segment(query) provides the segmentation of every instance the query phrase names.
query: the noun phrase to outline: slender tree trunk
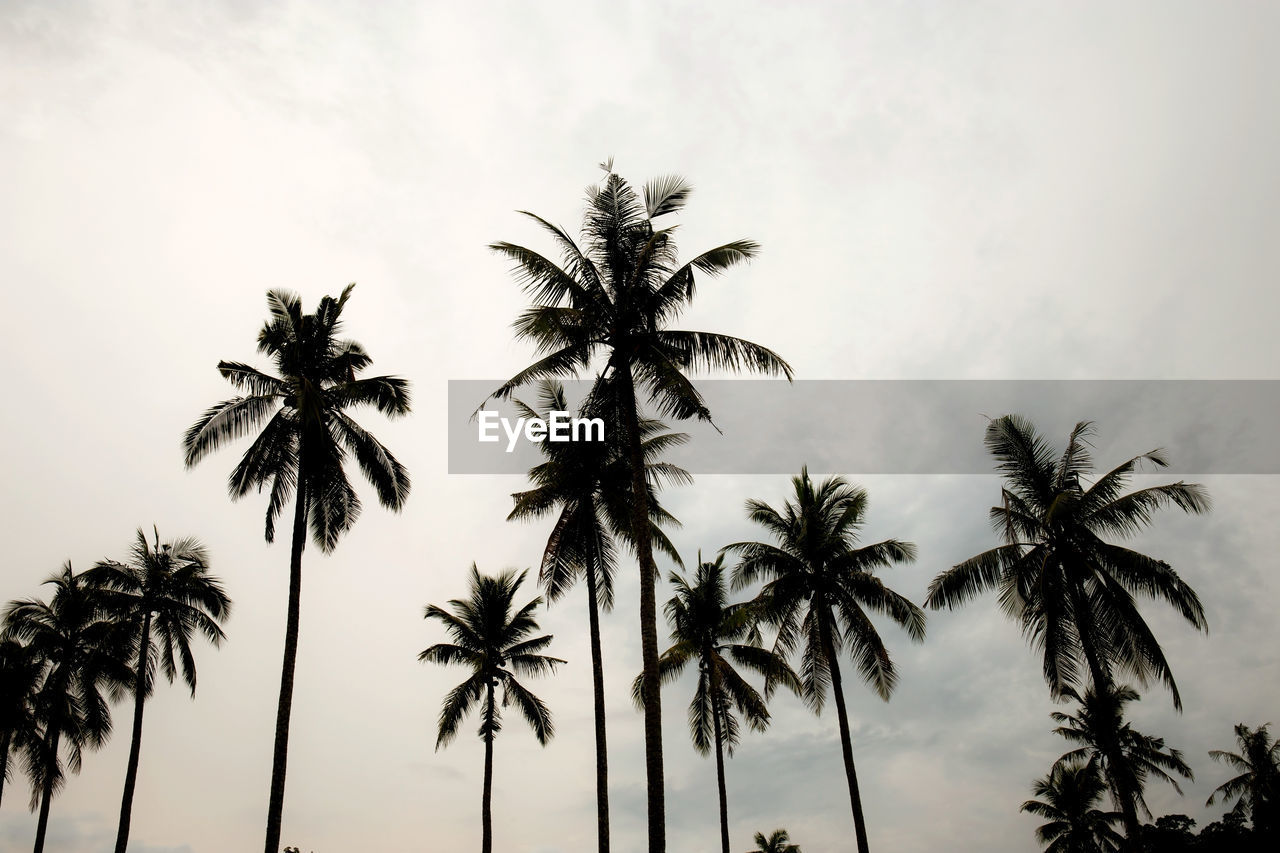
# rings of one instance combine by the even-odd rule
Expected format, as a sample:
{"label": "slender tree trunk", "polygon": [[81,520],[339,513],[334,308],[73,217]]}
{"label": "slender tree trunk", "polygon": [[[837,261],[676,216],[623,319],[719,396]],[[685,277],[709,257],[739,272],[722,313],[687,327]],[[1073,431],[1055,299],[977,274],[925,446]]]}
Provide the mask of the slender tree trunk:
{"label": "slender tree trunk", "polygon": [[856,841],[859,853],[869,853],[869,846],[861,800],[852,753],[851,737],[844,697],[838,659],[830,632],[831,628],[828,619],[824,617],[821,628],[822,639],[830,669],[832,690],[837,710],[842,751],[849,791],[852,812],[854,820]]}
{"label": "slender tree trunk", "polygon": [[486,723],[485,732],[485,758],[482,800],[482,853],[492,853],[492,812],[491,808],[493,765],[493,743],[494,737],[493,728],[494,686],[491,679],[487,687]]}
{"label": "slender tree trunk", "polygon": [[2,738],[0,738],[0,805],[2,803],[4,784],[7,773],[7,769],[9,754],[11,743],[11,733],[5,732]]}
{"label": "slender tree trunk", "polygon": [[607,754],[605,705],[597,588],[594,567],[588,567],[586,574],[589,610],[589,622],[594,700],[596,768],[598,842],[598,853],[609,853],[609,835],[608,764]]}
{"label": "slender tree trunk", "polygon": [[[1107,762],[1107,775],[1125,827],[1126,849],[1131,849],[1141,832],[1136,810],[1137,793],[1124,770],[1125,760],[1118,738],[1118,732],[1110,728],[1100,733],[1106,740],[1099,745]],[[1110,694],[1114,687],[1110,672],[1096,646],[1093,621],[1083,590],[1078,588],[1075,592],[1075,610],[1077,614],[1077,631],[1090,673],[1090,677],[1095,694],[1100,696]]]}
{"label": "slender tree trunk", "polygon": [[288,742],[299,628],[300,604],[301,560],[305,545],[307,500],[305,479],[300,474],[298,483],[291,549],[290,578],[287,621],[275,736],[272,776],[264,853],[279,853],[280,840],[287,760]]}
{"label": "slender tree trunk", "polygon": [[723,737],[721,723],[721,704],[718,681],[713,671],[712,679],[713,724],[716,756],[716,761],[722,853],[730,853],[730,848],[727,809],[727,796],[725,778],[723,747]]}
{"label": "slender tree trunk", "polygon": [[131,811],[139,764],[145,698],[146,678],[146,670],[149,654],[149,644],[152,619],[152,613],[148,610],[144,616],[139,645],[137,670],[135,680],[135,698],[131,744],[123,792],[115,853],[125,853],[128,843],[131,819]]}
{"label": "slender tree trunk", "polygon": [[643,670],[642,685],[644,700],[644,728],[648,805],[648,853],[665,853],[665,791],[663,769],[660,681],[659,677],[656,602],[657,567],[652,552],[648,498],[642,447],[639,431],[638,405],[630,367],[626,366],[619,372],[622,383],[621,402],[625,423],[628,458],[631,471],[633,499],[632,503],[634,536],[640,570],[640,615]]}
{"label": "slender tree trunk", "polygon": [[44,782],[42,786],[40,810],[33,853],[43,853],[52,796],[53,784],[57,761],[57,752],[59,741],[59,733],[55,731],[48,746],[47,762]]}

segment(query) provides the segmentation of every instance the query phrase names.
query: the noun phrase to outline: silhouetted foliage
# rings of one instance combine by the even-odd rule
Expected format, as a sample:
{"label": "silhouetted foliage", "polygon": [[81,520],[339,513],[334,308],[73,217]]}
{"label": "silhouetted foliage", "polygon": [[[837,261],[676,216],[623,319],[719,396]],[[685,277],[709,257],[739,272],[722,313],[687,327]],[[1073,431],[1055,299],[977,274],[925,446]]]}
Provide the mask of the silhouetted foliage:
{"label": "silhouetted foliage", "polygon": [[719,334],[668,328],[693,301],[697,274],[714,276],[755,256],[757,243],[737,239],[679,263],[673,227],[656,228],[653,219],[680,211],[693,190],[685,180],[674,175],[648,182],[640,195],[614,171],[609,160],[603,186],[589,188],[582,232],[586,248],[580,248],[566,231],[533,214],[524,213],[550,235],[562,259],[559,264],[530,249],[503,241],[491,247],[515,263],[514,271],[533,303],[514,323],[517,338],[533,341],[538,359],[498,389],[494,396],[506,399],[521,385],[541,379],[569,377],[587,371],[598,356],[606,359],[596,405],[613,412],[610,421],[620,426],[616,439],[629,461],[632,483],[632,528],[640,569],[640,624],[645,693],[650,699],[644,709],[649,853],[664,853],[666,848],[656,602],[657,568],[648,531],[651,516],[643,462],[640,399],[643,394],[654,402],[658,417],[711,419],[711,413],[686,373],[693,370],[748,370],[791,378],[790,367],[773,351],[742,339]]}
{"label": "silhouetted foliage", "polygon": [[754,839],[757,849],[748,853],[802,853],[800,845],[790,843],[789,832],[784,829],[776,829],[767,837],[762,833],[756,832]]}
{"label": "silhouetted foliage", "polygon": [[1231,813],[1242,818],[1247,816],[1258,833],[1269,840],[1280,841],[1280,742],[1271,736],[1268,723],[1253,729],[1242,723],[1234,727],[1239,752],[1215,750],[1209,752],[1210,757],[1238,771],[1238,775],[1220,785],[1208,799],[1207,805],[1212,805],[1219,796],[1226,802],[1236,801]]}
{"label": "silhouetted foliage", "polygon": [[829,686],[835,701],[858,850],[867,853],[868,843],[855,769],[839,664],[840,655],[846,651],[862,677],[886,702],[897,682],[896,668],[867,611],[886,616],[906,630],[913,641],[924,641],[926,616],[915,604],[887,587],[873,571],[915,559],[915,545],[894,539],[860,547],[856,546],[868,501],[867,492],[836,476],[814,484],[805,469],[792,480],[794,499],[787,500],[780,511],[757,499],[746,502],[748,517],[765,528],[778,543],[739,542],[724,549],[741,556],[734,580],[735,588],[766,580],[757,600],[762,617],[778,629],[774,649],[788,656],[800,648],[802,695],[813,710],[820,714]]}
{"label": "silhouetted foliage", "polygon": [[1048,853],[1111,853],[1121,849],[1124,839],[1113,827],[1123,819],[1119,813],[1101,811],[1097,806],[1107,788],[1095,761],[1091,759],[1082,763],[1056,763],[1048,776],[1034,782],[1032,789],[1037,799],[1025,801],[1020,810],[1047,820],[1036,830],[1036,838]]}
{"label": "silhouetted foliage", "polygon": [[[419,653],[418,661],[470,667],[473,675],[446,695],[439,717],[436,749],[446,745],[456,736],[459,725],[473,707],[480,702],[481,725],[478,732],[485,744],[485,763],[482,802],[482,853],[490,853],[492,846],[491,791],[494,735],[501,729],[501,708],[514,706],[527,721],[539,742],[545,745],[554,733],[551,715],[544,703],[516,680],[516,674],[535,676],[552,672],[563,660],[540,654],[551,642],[552,635],[529,637],[539,629],[534,613],[543,600],[539,596],[513,612],[513,599],[527,573],[504,572],[495,577],[481,575],[473,563],[470,573],[468,598],[449,600],[449,610],[433,605],[426,606],[423,618],[441,621],[454,642],[434,645]],[[501,707],[495,700],[495,687],[502,686]]]}
{"label": "silhouetted foliage", "polygon": [[264,853],[278,853],[287,763],[288,741],[300,611],[301,558],[309,525],[314,543],[324,552],[330,552],[360,514],[361,503],[343,468],[352,455],[383,505],[396,511],[404,505],[410,486],[409,474],[390,452],[347,413],[351,409],[369,405],[391,418],[410,411],[409,382],[394,376],[356,378],[372,361],[360,343],[340,338],[341,315],[354,286],[350,284],[337,299],[325,295],[313,314],[304,314],[299,296],[276,289],[267,293],[269,318],[258,334],[258,351],[272,359],[280,376],[272,376],[240,362],[219,361],[218,371],[244,394],[211,406],[186,433],[184,440],[186,466],[192,467],[211,452],[261,427],[228,480],[228,490],[235,500],[254,490],[270,490],[264,536],[273,542],[277,517],[293,496],[295,505],[291,547],[289,599]]}

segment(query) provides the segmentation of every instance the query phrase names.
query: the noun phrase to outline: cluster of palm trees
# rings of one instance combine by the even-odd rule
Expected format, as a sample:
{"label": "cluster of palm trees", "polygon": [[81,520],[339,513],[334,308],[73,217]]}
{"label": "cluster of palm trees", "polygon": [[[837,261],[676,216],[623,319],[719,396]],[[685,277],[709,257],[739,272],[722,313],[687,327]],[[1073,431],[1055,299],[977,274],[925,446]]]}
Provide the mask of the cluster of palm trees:
{"label": "cluster of palm trees", "polygon": [[0,650],[0,795],[14,759],[20,758],[32,786],[31,809],[40,808],[34,850],[38,853],[44,849],[52,798],[66,783],[66,771],[79,772],[85,751],[100,748],[112,732],[111,702],[133,697],[131,744],[125,775],[115,851],[121,853],[127,849],[134,792],[139,769],[144,707],[154,687],[157,666],[169,682],[180,676],[194,697],[197,677],[192,642],[201,635],[216,647],[225,637],[221,624],[230,614],[231,602],[218,579],[209,573],[206,549],[191,537],[161,544],[157,530],[151,543],[140,529],[127,561],[103,560],[87,571],[75,573],[69,561],[44,583],[54,590],[47,600],[33,598],[10,602],[3,611]]}
{"label": "cluster of palm trees", "polygon": [[[694,749],[715,756],[722,851],[730,853],[725,759],[738,743],[742,726],[763,731],[776,687],[785,687],[817,713],[833,700],[857,849],[870,851],[843,685],[849,671],[888,701],[899,674],[872,617],[896,623],[916,643],[925,637],[925,611],[885,584],[877,572],[915,559],[915,545],[895,539],[862,544],[868,493],[838,476],[815,479],[802,469],[780,507],[749,499],[745,508],[761,539],[728,544],[688,574],[666,531],[680,523],[661,505],[662,489],[693,479],[662,455],[688,438],[662,421],[713,418],[689,373],[704,369],[793,376],[778,353],[739,337],[670,328],[695,297],[697,282],[753,258],[755,242],[735,239],[681,262],[670,222],[692,193],[684,179],[666,176],[635,190],[606,163],[601,184],[589,190],[581,240],[534,214],[525,214],[553,241],[558,261],[514,243],[491,246],[509,260],[532,303],[515,321],[516,338],[534,343],[537,359],[493,393],[530,416],[572,408],[561,379],[595,376],[577,412],[613,424],[606,442],[541,442],[543,459],[514,498],[509,519],[552,521],[536,578],[543,594],[517,604],[525,573],[482,574],[472,565],[466,596],[424,610],[449,636],[420,653],[422,662],[467,667],[471,674],[446,696],[439,716],[437,749],[449,743],[470,711],[478,712],[485,757],[481,850],[491,851],[493,749],[504,709],[516,709],[543,744],[555,734],[550,710],[520,679],[552,673],[562,661],[547,654],[552,637],[539,634],[535,611],[585,581],[593,682],[598,850],[609,851],[608,758],[600,613],[613,607],[616,570],[626,553],[638,563],[641,669],[631,692],[644,717],[649,853],[666,851],[661,691],[693,663],[698,672],[688,716]],[[1073,743],[1023,808],[1050,819],[1040,838],[1056,850],[1106,850],[1138,838],[1145,782],[1191,776],[1178,752],[1133,729],[1123,714],[1139,687],[1160,681],[1182,708],[1172,669],[1137,606],[1139,596],[1165,602],[1197,629],[1207,629],[1198,596],[1167,563],[1117,544],[1149,524],[1156,510],[1170,506],[1201,514],[1210,504],[1202,487],[1183,482],[1126,490],[1141,465],[1165,466],[1159,451],[1142,454],[1094,479],[1087,422],[1079,424],[1057,451],[1020,416],[992,419],[984,439],[1005,482],[990,517],[1004,542],[937,575],[923,606],[954,609],[990,589],[1038,652],[1051,699],[1075,701],[1075,713],[1055,713],[1059,733]],[[361,377],[372,360],[361,345],[341,335],[350,286],[306,314],[297,295],[271,290],[257,349],[275,364],[274,375],[233,360],[217,365],[239,394],[209,408],[184,435],[187,466],[238,438],[253,438],[227,482],[232,498],[267,491],[266,540],[273,541],[279,514],[292,504],[289,593],[264,853],[279,851],[301,602],[302,556],[308,540],[328,553],[357,519],[362,505],[344,470],[352,456],[384,507],[399,511],[408,497],[410,476],[390,451],[352,417],[363,406],[394,418],[410,412],[409,383],[396,376]],[[51,600],[14,602],[3,613],[0,771],[20,756],[41,811],[35,850],[42,849],[51,797],[64,781],[62,754],[72,770],[110,734],[109,701],[134,695],[133,741],[124,788],[117,853],[126,849],[144,706],[158,664],[170,680],[180,674],[194,692],[193,636],[219,643],[230,605],[197,541],[150,542],[140,532],[130,560],[56,575]],[[1219,756],[1243,770],[1219,791],[1249,804],[1255,826],[1273,825],[1275,748],[1263,729],[1239,732],[1243,753]],[[657,552],[675,564],[665,614],[673,642],[659,652]],[[781,830],[754,839],[759,850],[799,850]],[[538,392],[535,406],[514,397],[532,385]],[[1115,809],[1095,808],[1105,792]]]}

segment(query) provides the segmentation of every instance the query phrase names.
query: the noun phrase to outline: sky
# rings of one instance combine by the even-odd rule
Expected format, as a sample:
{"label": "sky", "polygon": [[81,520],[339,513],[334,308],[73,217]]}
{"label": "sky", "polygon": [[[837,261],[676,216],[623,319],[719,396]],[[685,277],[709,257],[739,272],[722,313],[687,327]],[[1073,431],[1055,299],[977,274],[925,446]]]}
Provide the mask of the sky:
{"label": "sky", "polygon": [[[60,565],[123,557],[137,527],[202,539],[235,604],[223,649],[198,649],[199,689],[163,688],[148,705],[130,849],[143,853],[218,853],[260,845],[266,810],[287,586],[287,545],[263,543],[264,498],[230,502],[224,488],[237,448],[184,470],[179,438],[199,413],[232,392],[214,369],[219,359],[251,361],[269,287],[298,291],[308,306],[356,281],[345,328],[372,353],[375,368],[413,382],[414,414],[391,423],[369,413],[363,420],[411,470],[414,490],[403,513],[384,512],[366,489],[366,513],[330,557],[307,550],[283,842],[313,852],[469,847],[478,843],[482,747],[469,728],[448,749],[433,751],[439,701],[464,673],[418,664],[417,652],[444,637],[421,610],[464,593],[466,571],[536,565],[547,526],[504,522],[521,477],[447,473],[448,381],[505,379],[532,359],[509,326],[526,301],[490,242],[507,239],[549,249],[520,209],[575,229],[602,159],[632,182],[678,172],[696,187],[678,231],[684,255],[743,236],[761,242],[760,258],[701,288],[681,325],[729,332],[775,348],[804,379],[1276,379],[1280,210],[1280,59],[1271,48],[1280,10],[1268,3],[747,3],[46,3],[5,1],[0,4],[0,279],[7,313],[0,354],[13,368],[0,420],[4,475],[0,600],[33,596]],[[896,853],[1029,851],[1036,821],[1017,809],[1060,751],[1037,658],[988,596],[958,611],[932,614],[924,645],[884,624],[902,682],[889,704],[853,680],[846,686],[871,845]],[[1182,798],[1164,787],[1148,792],[1153,810],[1216,819],[1203,800],[1226,775],[1205,750],[1232,747],[1232,725],[1280,720],[1276,476],[1203,476],[1215,506],[1205,517],[1165,513],[1135,545],[1170,562],[1206,601],[1207,638],[1155,605],[1143,609],[1175,668],[1186,711],[1153,688],[1133,710],[1135,725],[1183,750],[1197,775]],[[518,853],[591,850],[595,836],[590,671],[581,591],[541,615],[567,667],[535,687],[555,713],[557,737],[544,749],[514,721],[496,743],[495,848]],[[726,770],[734,853],[757,832],[785,826],[807,851],[853,849],[834,718],[778,696],[769,732],[746,735]],[[919,602],[935,573],[996,543],[985,518],[1000,486],[991,475],[846,473],[872,495],[864,538],[916,541],[919,559],[887,574],[894,588]],[[639,665],[635,572],[622,573],[616,610],[604,617],[614,850],[644,846],[642,722],[627,693]],[[714,763],[693,753],[684,721],[689,677],[663,694],[669,850],[718,850]],[[758,534],[741,511],[745,499],[783,500],[787,477],[718,474],[667,494],[666,505],[684,524],[672,537],[686,560]],[[128,745],[125,707],[116,706],[117,733],[52,804],[49,850],[97,853],[113,839]],[[5,787],[0,849],[26,849],[35,826],[20,776]],[[1038,425],[1059,442],[1078,418],[1121,432],[1101,410]],[[1101,467],[1176,439],[1155,433],[1098,460]],[[969,420],[932,425],[982,442],[978,411]]]}

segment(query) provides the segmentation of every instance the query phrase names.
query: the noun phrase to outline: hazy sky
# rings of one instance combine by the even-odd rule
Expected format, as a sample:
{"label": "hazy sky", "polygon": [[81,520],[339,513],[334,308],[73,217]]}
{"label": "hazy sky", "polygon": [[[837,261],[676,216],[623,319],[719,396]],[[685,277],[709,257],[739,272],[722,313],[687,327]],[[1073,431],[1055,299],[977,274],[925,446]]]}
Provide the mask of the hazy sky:
{"label": "hazy sky", "polygon": [[[346,330],[369,348],[377,368],[414,382],[415,414],[395,423],[363,418],[413,472],[413,496],[399,516],[366,502],[366,514],[330,558],[308,550],[283,841],[316,852],[472,848],[478,839],[482,748],[471,725],[447,751],[432,752],[439,700],[464,674],[416,663],[416,652],[443,637],[421,608],[462,594],[471,561],[486,571],[535,564],[547,529],[503,522],[520,478],[447,475],[446,380],[506,378],[531,358],[508,328],[525,301],[489,241],[544,243],[517,208],[577,228],[584,189],[608,155],[632,181],[677,171],[697,187],[679,232],[685,254],[745,235],[764,245],[758,261],[702,288],[684,326],[728,331],[776,348],[805,379],[1277,378],[1275,270],[1280,267],[1280,59],[1273,50],[1280,9],[1265,3],[678,3],[222,4],[0,3],[0,279],[7,315],[0,353],[12,367],[0,428],[5,479],[0,600],[29,596],[68,557],[78,569],[124,553],[138,525],[204,539],[236,605],[223,650],[199,649],[199,693],[164,688],[149,705],[130,849],[144,853],[222,853],[262,843],[285,610],[288,546],[262,542],[263,499],[227,500],[224,483],[240,447],[184,471],[179,437],[203,409],[232,392],[214,369],[218,359],[252,360],[268,287],[296,289],[308,305],[356,280]],[[932,616],[924,646],[885,625],[903,680],[891,704],[850,683],[855,749],[873,846],[894,853],[1029,851],[1035,820],[1016,810],[1061,748],[1037,661],[988,596],[962,611]],[[1184,799],[1155,787],[1152,808],[1213,820],[1202,801],[1225,776],[1204,751],[1231,746],[1231,725],[1280,719],[1276,477],[1205,477],[1216,505],[1208,517],[1166,514],[1138,544],[1172,563],[1205,599],[1212,631],[1206,639],[1155,606],[1144,609],[1175,666],[1187,712],[1154,690],[1134,710],[1137,726],[1183,749],[1197,774]],[[589,663],[581,592],[542,616],[567,667],[535,688],[555,711],[558,737],[544,750],[513,720],[496,743],[496,848],[517,853],[591,850],[595,836]],[[753,832],[785,825],[808,851],[853,849],[833,712],[817,718],[782,695],[769,733],[746,736],[727,770],[733,847],[746,851]],[[999,486],[988,476],[855,476],[872,494],[867,536],[919,542],[918,563],[892,572],[892,585],[919,601],[935,572],[995,543],[984,516]],[[643,849],[642,721],[626,694],[639,665],[635,572],[625,572],[604,629],[615,850]],[[670,850],[717,850],[714,763],[693,753],[684,723],[689,681],[669,687],[664,707]],[[113,839],[129,738],[122,705],[115,736],[52,805],[49,850],[98,853]],[[757,534],[742,517],[745,498],[783,499],[786,477],[707,476],[666,499],[685,527],[673,537],[686,558]],[[35,830],[21,778],[5,790],[0,849],[26,849]],[[1153,433],[1126,456],[1163,444],[1178,458],[1173,437]],[[982,439],[978,412],[969,422],[934,425]],[[1057,439],[1070,422],[1040,424]]]}

